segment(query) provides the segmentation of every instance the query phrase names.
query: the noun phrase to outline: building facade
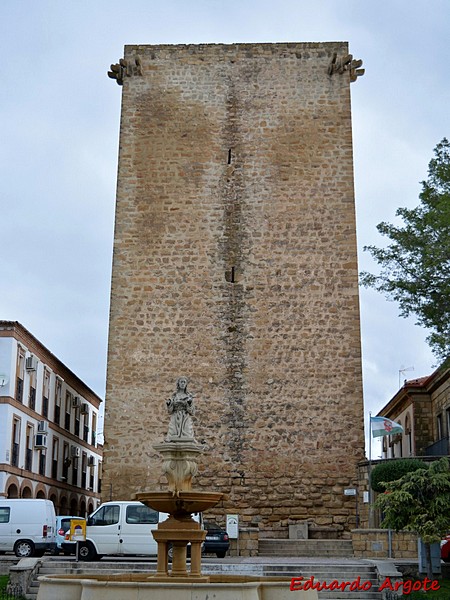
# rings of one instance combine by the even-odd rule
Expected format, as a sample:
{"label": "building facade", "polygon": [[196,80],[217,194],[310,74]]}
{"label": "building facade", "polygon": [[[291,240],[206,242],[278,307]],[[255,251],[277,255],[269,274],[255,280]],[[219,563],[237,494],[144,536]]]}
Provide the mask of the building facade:
{"label": "building facade", "polygon": [[0,495],[12,498],[43,498],[53,500],[57,514],[86,515],[99,505],[102,461],[102,451],[97,442],[98,413],[101,399],[18,322],[0,321]]}
{"label": "building facade", "polygon": [[194,485],[201,489],[217,489],[228,493],[228,499],[210,514],[219,518],[226,512],[239,513],[242,525],[258,526],[263,536],[286,536],[289,524],[304,520],[343,536],[354,523],[354,506],[343,490],[355,484],[357,465],[364,455],[359,307],[354,204],[350,82],[356,79],[361,61],[353,61],[346,43],[317,43],[162,46],[126,46],[124,57],[109,74],[123,85],[105,418],[104,483],[105,498],[128,499],[133,492],[164,487],[160,458],[151,446],[162,440],[168,424],[165,402],[174,390],[177,377],[187,375],[196,400],[195,436],[205,446],[205,456]]}
{"label": "building facade", "polygon": [[420,457],[427,456],[431,457],[446,456],[450,455],[450,369],[442,366],[429,376],[407,381],[378,414],[402,424],[404,433],[383,437],[383,458]]}

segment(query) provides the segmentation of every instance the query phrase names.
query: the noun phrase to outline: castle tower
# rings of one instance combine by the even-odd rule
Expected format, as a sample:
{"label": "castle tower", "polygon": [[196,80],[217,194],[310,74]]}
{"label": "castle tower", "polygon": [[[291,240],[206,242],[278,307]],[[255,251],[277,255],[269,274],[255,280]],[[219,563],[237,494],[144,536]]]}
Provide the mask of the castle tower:
{"label": "castle tower", "polygon": [[124,59],[110,73],[123,87],[106,401],[103,498],[127,499],[133,492],[160,488],[161,463],[152,446],[163,439],[168,421],[164,405],[180,375],[188,375],[196,403],[195,431],[197,440],[208,445],[209,453],[194,484],[199,489],[217,489],[230,495],[221,510],[240,514],[241,522],[275,532],[300,519],[341,532],[354,525],[355,499],[344,496],[344,489],[355,484],[357,462],[364,457],[363,414],[350,97],[350,83],[359,73],[360,61],[352,61],[345,42],[218,45],[126,46]]}

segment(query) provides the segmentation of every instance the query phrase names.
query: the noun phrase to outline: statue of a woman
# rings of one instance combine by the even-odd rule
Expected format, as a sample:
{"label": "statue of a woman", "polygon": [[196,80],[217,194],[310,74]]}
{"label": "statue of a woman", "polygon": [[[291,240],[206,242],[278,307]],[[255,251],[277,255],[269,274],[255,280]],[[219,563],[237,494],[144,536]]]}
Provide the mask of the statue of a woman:
{"label": "statue of a woman", "polygon": [[187,392],[188,379],[184,377],[180,377],[177,381],[177,389],[170,399],[166,401],[167,409],[170,415],[169,427],[165,442],[186,441],[195,441],[194,436],[192,417],[195,411],[193,403],[193,395]]}

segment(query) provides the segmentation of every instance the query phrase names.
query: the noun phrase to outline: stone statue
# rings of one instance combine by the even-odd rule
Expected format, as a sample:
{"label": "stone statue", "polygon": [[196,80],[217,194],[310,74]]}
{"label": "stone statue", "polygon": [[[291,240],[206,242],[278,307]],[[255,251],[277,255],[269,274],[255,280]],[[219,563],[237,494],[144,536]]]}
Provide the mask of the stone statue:
{"label": "stone statue", "polygon": [[170,399],[166,401],[167,408],[170,418],[168,431],[165,442],[188,441],[195,442],[192,418],[195,412],[193,401],[193,395],[187,391],[188,381],[186,377],[180,377],[177,381],[177,389]]}

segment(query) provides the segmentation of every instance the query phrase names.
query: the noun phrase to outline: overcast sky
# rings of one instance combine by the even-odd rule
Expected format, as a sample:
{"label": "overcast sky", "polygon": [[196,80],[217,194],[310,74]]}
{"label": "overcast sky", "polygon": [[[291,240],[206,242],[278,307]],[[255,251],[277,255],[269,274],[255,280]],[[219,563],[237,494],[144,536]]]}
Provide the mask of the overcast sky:
{"label": "overcast sky", "polygon": [[[124,44],[348,41],[354,57],[363,59],[366,74],[351,86],[352,98],[356,202],[360,269],[376,269],[363,245],[384,243],[375,228],[381,220],[394,221],[397,206],[415,207],[434,147],[445,136],[450,137],[450,5],[448,0],[236,0],[88,0],[3,0],[0,4],[1,85],[0,204],[0,319],[19,321],[95,391],[104,398],[111,265],[121,90],[105,73],[122,56]],[[400,381],[432,373],[436,364],[425,342],[426,332],[398,315],[398,307],[373,291],[361,290],[361,313],[365,411],[374,414],[396,393]]]}

